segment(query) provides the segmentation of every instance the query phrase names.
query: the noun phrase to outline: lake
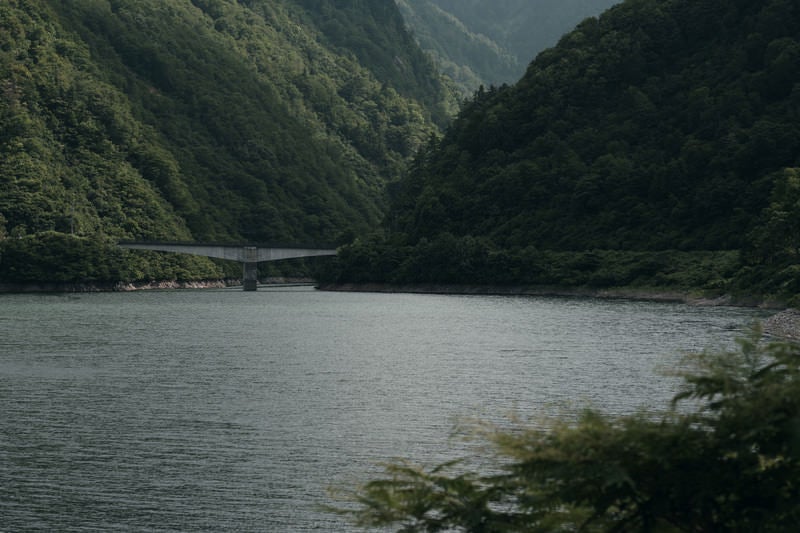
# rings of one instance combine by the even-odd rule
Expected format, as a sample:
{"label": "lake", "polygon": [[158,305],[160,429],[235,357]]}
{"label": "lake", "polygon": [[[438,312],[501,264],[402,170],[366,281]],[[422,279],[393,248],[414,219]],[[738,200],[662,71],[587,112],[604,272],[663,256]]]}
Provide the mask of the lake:
{"label": "lake", "polygon": [[569,416],[587,405],[614,414],[665,408],[678,382],[664,375],[689,351],[730,346],[762,312],[750,309],[598,299],[347,293],[285,287],[248,292],[235,289],[71,294],[2,294],[0,305],[0,531],[349,531],[349,524],[323,510],[330,487],[351,487],[380,471],[379,462],[400,456],[431,464],[467,453],[469,445],[450,436],[459,420],[474,417],[504,425],[513,414],[534,420],[553,415]]}

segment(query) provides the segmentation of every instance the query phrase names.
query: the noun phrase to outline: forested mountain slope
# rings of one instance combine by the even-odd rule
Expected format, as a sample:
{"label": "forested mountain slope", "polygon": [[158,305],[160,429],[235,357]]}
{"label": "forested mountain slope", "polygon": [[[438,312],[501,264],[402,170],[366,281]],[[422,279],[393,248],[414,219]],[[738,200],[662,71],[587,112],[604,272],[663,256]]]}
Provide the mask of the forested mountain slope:
{"label": "forested mountain slope", "polygon": [[330,0],[296,0],[313,20],[325,37],[324,41],[333,49],[345,55],[355,54],[360,64],[369,70],[380,81],[392,87],[402,95],[422,103],[440,126],[449,123],[455,110],[455,101],[442,84],[441,78],[433,74],[435,67],[427,54],[420,49],[407,29],[402,15],[392,2],[367,0],[350,0],[345,2]]}
{"label": "forested mountain slope", "polygon": [[398,190],[392,212],[401,229],[418,238],[446,230],[458,234],[488,235],[503,245],[534,244],[563,249],[610,248],[671,248],[720,249],[741,247],[774,188],[777,171],[800,164],[800,6],[788,0],[743,1],[631,0],[596,19],[588,19],[552,49],[540,55],[520,82],[511,89],[479,93],[464,110],[439,145],[426,153]]}
{"label": "forested mountain slope", "polygon": [[[596,18],[588,19],[534,61],[521,81],[513,87],[481,92],[465,107],[442,140],[421,153],[407,176],[395,186],[388,222],[394,242],[428,245],[445,235],[444,247],[458,247],[451,239],[481,239],[476,249],[575,251],[597,250],[660,251],[736,250],[753,265],[798,260],[800,135],[800,5],[790,0],[629,0]],[[581,268],[593,269],[603,259],[594,255]],[[401,277],[412,278],[408,263]],[[515,279],[503,268],[507,281]]]}
{"label": "forested mountain slope", "polygon": [[[431,64],[403,30],[402,21],[392,0],[371,0],[367,11],[359,0],[331,3],[301,1],[158,0],[8,0],[0,3],[0,236],[34,238],[48,231],[110,241],[117,239],[175,239],[327,242],[372,226],[382,214],[384,181],[396,177],[407,160],[446,118],[450,97]],[[333,46],[322,23],[335,17],[349,21],[348,42]],[[375,33],[385,36],[380,42],[372,42]]]}
{"label": "forested mountain slope", "polygon": [[464,92],[470,94],[481,85],[488,86],[515,82],[520,78],[529,62],[541,51],[556,44],[559,38],[585,18],[599,14],[620,0],[397,0],[398,5],[421,46],[433,56],[440,69],[455,81]]}

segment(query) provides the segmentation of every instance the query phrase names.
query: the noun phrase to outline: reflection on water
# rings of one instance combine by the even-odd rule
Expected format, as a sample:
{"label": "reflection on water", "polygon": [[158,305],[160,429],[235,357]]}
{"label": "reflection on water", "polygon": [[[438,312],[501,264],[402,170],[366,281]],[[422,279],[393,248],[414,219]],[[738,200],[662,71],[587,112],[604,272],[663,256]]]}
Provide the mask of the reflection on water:
{"label": "reflection on water", "polygon": [[98,531],[126,529],[141,531],[344,531],[349,527],[319,507],[329,502],[325,489],[366,479],[380,461],[401,455],[431,464],[465,451],[447,438],[459,417],[478,416],[502,423],[511,412],[529,416],[572,412],[588,404],[614,414],[665,406],[676,384],[655,371],[674,366],[683,352],[729,344],[758,313],[752,310],[586,299],[326,293],[300,288],[245,293],[237,290],[112,293],[77,295],[0,295],[0,517],[0,531]]}

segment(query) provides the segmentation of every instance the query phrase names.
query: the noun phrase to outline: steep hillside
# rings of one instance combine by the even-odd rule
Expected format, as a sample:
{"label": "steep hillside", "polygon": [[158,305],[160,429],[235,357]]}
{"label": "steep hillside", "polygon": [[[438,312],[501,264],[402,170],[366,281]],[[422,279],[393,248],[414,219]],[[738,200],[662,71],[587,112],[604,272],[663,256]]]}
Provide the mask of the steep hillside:
{"label": "steep hillside", "polygon": [[435,68],[430,59],[418,46],[408,31],[403,17],[391,1],[357,0],[342,1],[324,0],[295,0],[303,6],[332,48],[344,54],[354,53],[362,66],[366,68],[382,82],[392,87],[404,96],[424,104],[439,125],[447,124],[452,118],[456,103],[453,97],[437,76],[433,75]]}
{"label": "steep hillside", "polygon": [[486,35],[472,32],[457,16],[442,9],[430,0],[396,0],[407,23],[420,45],[433,59],[441,71],[453,81],[463,94],[471,94],[481,85],[490,85],[518,79],[523,69],[518,58],[509,51]]}
{"label": "steep hillside", "polygon": [[[776,171],[800,164],[800,126],[797,121],[800,72],[800,9],[792,2],[781,0],[758,2],[731,1],[642,0],[626,2],[597,19],[588,19],[556,47],[540,55],[521,82],[511,89],[478,94],[419,170],[404,181],[393,210],[410,234],[421,236],[448,230],[456,234],[488,235],[502,243],[521,245],[533,243],[561,249],[612,248],[688,248],[713,249],[741,247],[761,208],[766,207]],[[435,199],[442,209],[425,211],[423,199]]]}
{"label": "steep hillside", "polygon": [[[721,250],[742,251],[751,266],[800,260],[796,230],[800,140],[800,6],[789,0],[746,1],[742,0],[629,0],[596,19],[588,19],[551,49],[539,55],[518,84],[506,89],[480,92],[464,109],[442,140],[421,154],[408,176],[395,186],[389,222],[395,242],[430,244],[446,234],[445,247],[457,246],[458,239],[481,239],[475,249],[582,251],[599,249],[638,252]],[[593,255],[575,269],[595,270],[604,258]],[[663,253],[652,268],[670,260]]]}
{"label": "steep hillside", "polygon": [[[443,122],[449,97],[435,72],[397,22],[399,15],[391,0],[369,2],[373,9],[354,20],[356,1],[317,6],[300,1],[177,0],[167,3],[154,0],[31,0],[0,3],[0,219],[0,234],[31,239],[54,232],[105,241],[122,238],[328,242],[372,226],[382,214],[384,181],[396,177],[416,148],[437,129],[433,118]],[[347,13],[351,42],[330,46],[318,7],[329,13]],[[388,36],[372,46],[370,60],[360,60],[358,43],[368,42],[375,31]],[[380,67],[384,55],[404,65],[402,72]],[[413,89],[400,82],[409,71],[419,82]]]}
{"label": "steep hillside", "polygon": [[397,0],[398,5],[421,46],[432,55],[442,71],[452,78],[464,92],[470,94],[481,85],[488,86],[515,82],[520,78],[529,62],[541,51],[556,44],[559,38],[586,17],[597,15],[620,0]]}

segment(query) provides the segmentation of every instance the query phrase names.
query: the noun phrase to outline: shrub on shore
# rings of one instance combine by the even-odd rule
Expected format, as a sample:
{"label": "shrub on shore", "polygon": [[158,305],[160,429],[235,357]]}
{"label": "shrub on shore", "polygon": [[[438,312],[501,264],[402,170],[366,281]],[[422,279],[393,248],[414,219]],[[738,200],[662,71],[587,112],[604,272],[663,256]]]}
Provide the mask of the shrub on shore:
{"label": "shrub on shore", "polygon": [[370,481],[349,496],[356,506],[342,511],[363,527],[393,527],[406,532],[457,531],[482,532],[607,531],[791,531],[800,525],[800,457],[800,345],[764,342],[758,330],[740,342],[737,350],[691,356],[683,372],[684,385],[664,415],[640,414],[614,418],[587,411],[576,423],[556,422],[546,429],[521,428],[486,431],[495,466],[492,472],[471,471],[456,461],[428,470],[400,461],[387,465],[384,478]]}

